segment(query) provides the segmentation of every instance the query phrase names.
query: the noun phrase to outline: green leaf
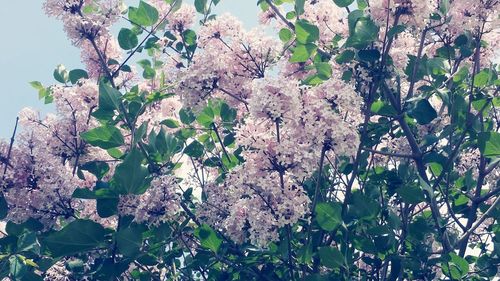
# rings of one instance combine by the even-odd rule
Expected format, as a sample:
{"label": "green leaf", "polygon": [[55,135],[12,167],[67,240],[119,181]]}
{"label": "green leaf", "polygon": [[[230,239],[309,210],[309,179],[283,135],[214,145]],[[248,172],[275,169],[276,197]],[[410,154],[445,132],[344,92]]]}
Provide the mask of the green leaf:
{"label": "green leaf", "polygon": [[0,220],[5,218],[8,214],[8,205],[6,200],[2,192],[0,195]]}
{"label": "green leaf", "polygon": [[295,24],[295,30],[297,41],[302,44],[306,44],[316,42],[319,38],[319,28],[314,25],[304,20],[298,20]]}
{"label": "green leaf", "polygon": [[336,229],[342,222],[341,212],[342,208],[340,204],[334,203],[318,203],[315,209],[316,217],[315,217],[318,224],[323,230],[328,231],[332,231]]}
{"label": "green leaf", "polygon": [[437,113],[428,100],[425,99],[423,100],[418,101],[416,107],[410,112],[410,116],[416,119],[419,124],[422,125],[428,124],[437,117]]}
{"label": "green leaf", "polygon": [[332,269],[337,269],[335,268],[343,267],[345,263],[345,259],[343,255],[337,248],[333,247],[321,247],[318,252],[320,259],[322,265]]}
{"label": "green leaf", "polygon": [[212,125],[215,115],[213,109],[209,106],[208,106],[203,109],[203,110],[198,116],[196,119],[198,123],[207,128],[210,128]]}
{"label": "green leaf", "polygon": [[106,125],[104,126],[98,127],[86,132],[80,134],[81,138],[85,141],[90,144],[104,149],[108,149],[118,147],[124,145],[124,139],[119,129],[113,126]]}
{"label": "green leaf", "polygon": [[317,63],[314,65],[317,71],[317,74],[320,79],[324,80],[328,80],[332,75],[332,69],[330,64],[325,62],[319,62],[321,63]]}
{"label": "green leaf", "polygon": [[444,274],[450,277],[454,280],[462,280],[462,276],[463,278],[469,271],[469,263],[463,258],[452,252],[447,256],[449,257],[445,257],[445,261],[442,264],[442,269]]}
{"label": "green leaf", "polygon": [[75,220],[59,231],[49,235],[43,240],[43,244],[47,247],[54,257],[59,257],[80,254],[95,249],[105,241],[105,228],[99,224],[89,220]]}
{"label": "green leaf", "polygon": [[368,46],[369,44],[378,39],[379,28],[370,18],[362,17],[357,19],[352,30],[350,30],[350,35],[346,42],[346,46],[353,47],[358,49],[362,49]]}
{"label": "green leaf", "polygon": [[195,0],[194,4],[197,12],[201,14],[205,14],[206,12],[207,0]]}
{"label": "green leaf", "polygon": [[197,35],[193,30],[187,29],[189,30],[185,30],[183,33],[184,42],[189,46],[193,46],[196,45]]}
{"label": "green leaf", "polygon": [[356,191],[352,193],[351,201],[349,208],[349,215],[357,219],[364,219],[368,220],[376,217],[380,210],[380,206],[378,202],[372,199],[365,195],[360,191]]}
{"label": "green leaf", "polygon": [[333,0],[333,3],[334,1],[336,5],[342,8],[347,7],[353,3],[355,1],[353,0]]}
{"label": "green leaf", "polygon": [[119,252],[126,256],[131,257],[135,257],[140,253],[140,249],[142,245],[142,232],[138,229],[129,227],[125,229],[121,230],[116,233],[116,239],[117,245]]}
{"label": "green leaf", "polygon": [[373,102],[371,106],[371,111],[379,115],[386,116],[393,116],[397,115],[397,113],[395,109],[390,105],[380,100]]}
{"label": "green leaf", "polygon": [[121,164],[117,166],[114,178],[115,183],[117,184],[120,191],[125,194],[140,194],[144,192],[147,187],[148,182],[146,180],[147,176],[149,175],[148,170],[142,163],[143,157],[141,153],[138,149],[134,148],[129,153]]}
{"label": "green leaf", "polygon": [[380,53],[378,50],[361,50],[358,52],[358,56],[361,61],[372,62],[379,60],[381,54]]}
{"label": "green leaf", "polygon": [[191,157],[196,158],[200,158],[204,153],[204,146],[199,142],[195,140],[184,149],[184,153]]}
{"label": "green leaf", "polygon": [[404,187],[398,188],[396,191],[405,203],[413,204],[417,204],[425,201],[425,197],[423,192],[419,187],[415,186],[406,186]]}
{"label": "green leaf", "polygon": [[96,176],[98,180],[100,180],[108,173],[110,169],[109,165],[105,162],[97,161],[92,161],[84,164],[79,168],[82,170],[87,171],[91,173]]}
{"label": "green leaf", "polygon": [[108,198],[106,199],[97,199],[96,202],[96,208],[98,215],[102,218],[108,218],[113,216],[117,214],[118,213],[118,209],[119,199],[117,198]]}
{"label": "green leaf", "polygon": [[399,34],[405,31],[406,28],[405,25],[395,25],[397,26],[393,26],[388,32],[388,37],[391,38],[392,38],[398,34]]}
{"label": "green leaf", "polygon": [[345,50],[340,54],[335,57],[336,62],[339,64],[347,63],[353,60],[355,56],[355,55],[354,51],[350,50]]}
{"label": "green leaf", "polygon": [[61,64],[57,66],[53,73],[54,79],[61,83],[67,83],[69,80],[69,74],[64,65]]}
{"label": "green leaf", "polygon": [[293,53],[291,59],[290,57],[290,62],[294,63],[295,62],[305,62],[316,52],[317,48],[318,47],[314,44],[297,44],[297,46],[293,49]]}
{"label": "green leaf", "polygon": [[189,109],[182,108],[179,112],[179,116],[182,123],[188,125],[195,121],[196,119],[196,117],[193,112]]}
{"label": "green leaf", "polygon": [[160,123],[168,127],[169,128],[173,128],[173,129],[181,127],[180,126],[180,125],[178,121],[173,119],[168,119],[164,120]]}
{"label": "green leaf", "polygon": [[10,270],[9,271],[11,276],[14,277],[14,280],[20,280],[27,272],[27,268],[25,264],[19,255],[14,255],[9,257],[9,265]]}
{"label": "green leaf", "polygon": [[129,20],[136,24],[140,25],[145,27],[154,25],[158,20],[159,18],[159,14],[157,10],[152,6],[141,0],[138,8],[132,7],[129,8]]}
{"label": "green leaf", "polygon": [[474,86],[477,87],[483,87],[488,85],[493,78],[493,73],[487,70],[483,70],[474,76]]}
{"label": "green leaf", "polygon": [[88,74],[85,70],[79,69],[74,69],[69,72],[69,78],[72,84],[76,84],[80,79],[87,79],[89,78]]}
{"label": "green leaf", "polygon": [[25,252],[31,252],[37,254],[39,254],[40,248],[40,246],[37,240],[36,233],[34,232],[24,232],[19,238],[17,244],[17,251],[18,253]]}
{"label": "green leaf", "polygon": [[291,31],[287,28],[282,28],[279,32],[279,37],[281,40],[281,41],[285,43],[290,41],[292,39],[293,35],[292,31]]}
{"label": "green leaf", "polygon": [[117,90],[108,85],[108,84],[101,82],[99,85],[99,109],[107,111],[118,110],[120,106],[121,93]]}
{"label": "green leaf", "polygon": [[237,111],[234,109],[230,107],[226,103],[222,103],[221,106],[220,114],[222,121],[229,123],[233,122],[236,118],[237,114]]}
{"label": "green leaf", "polygon": [[367,0],[357,0],[358,8],[358,9],[363,10],[367,8],[368,6]]}
{"label": "green leaf", "polygon": [[200,239],[201,245],[202,247],[207,248],[217,253],[222,243],[222,239],[220,239],[215,231],[209,226],[205,224],[203,224],[194,231],[195,236],[199,239]]}
{"label": "green leaf", "polygon": [[118,41],[121,48],[125,50],[130,50],[134,48],[138,45],[138,38],[136,34],[132,31],[131,30],[126,28],[122,28],[119,33],[118,36]]}
{"label": "green leaf", "polygon": [[441,0],[440,3],[439,8],[440,12],[444,15],[446,15],[450,9],[450,1],[448,0]]}
{"label": "green leaf", "polygon": [[305,0],[295,0],[295,11],[297,15],[301,15],[305,12],[304,11]]}
{"label": "green leaf", "polygon": [[484,132],[479,134],[478,139],[479,148],[481,153],[486,157],[490,158],[494,158],[500,156],[500,133],[496,132]]}

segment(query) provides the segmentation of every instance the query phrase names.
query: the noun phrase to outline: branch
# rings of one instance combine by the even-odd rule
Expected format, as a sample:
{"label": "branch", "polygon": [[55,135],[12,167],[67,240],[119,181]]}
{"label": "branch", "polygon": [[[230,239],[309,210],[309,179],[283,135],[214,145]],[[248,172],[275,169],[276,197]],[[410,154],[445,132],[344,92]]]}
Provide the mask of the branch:
{"label": "branch", "polygon": [[7,158],[6,156],[4,171],[3,169],[2,181],[4,181],[6,176],[7,170],[10,163],[10,159],[13,146],[14,145],[15,137],[17,131],[19,119],[19,117],[16,118],[15,127],[12,136],[10,140],[9,149],[8,148]]}
{"label": "branch", "polygon": [[470,235],[474,233],[474,232],[488,217],[490,213],[492,213],[500,201],[500,197],[497,197],[497,198],[494,202],[475,224],[465,233],[463,234],[455,244],[455,245],[459,245],[467,241]]}
{"label": "branch", "polygon": [[412,159],[416,156],[409,154],[405,154],[395,153],[380,151],[375,150],[367,148],[363,148],[363,150],[376,154],[378,154],[392,157],[407,158]]}

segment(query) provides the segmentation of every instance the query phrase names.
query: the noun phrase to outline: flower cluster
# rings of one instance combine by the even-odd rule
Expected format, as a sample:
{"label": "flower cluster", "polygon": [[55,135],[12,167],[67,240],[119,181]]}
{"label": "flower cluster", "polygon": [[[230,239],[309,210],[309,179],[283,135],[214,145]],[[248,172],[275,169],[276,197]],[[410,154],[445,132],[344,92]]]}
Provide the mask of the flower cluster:
{"label": "flower cluster", "polygon": [[377,23],[381,26],[387,26],[387,24],[392,25],[397,19],[399,23],[406,24],[420,29],[424,28],[429,21],[430,15],[437,10],[437,1],[431,0],[383,0],[379,1],[370,1],[370,14]]}
{"label": "flower cluster", "polygon": [[178,190],[178,186],[177,179],[172,176],[164,175],[153,179],[150,186],[145,193],[138,195],[127,195],[121,197],[118,208],[120,213],[123,215],[130,215],[134,216],[134,221],[141,223],[146,223],[149,225],[157,225],[166,221],[170,221],[179,209],[179,199],[177,194]]}
{"label": "flower cluster", "polygon": [[246,161],[241,167],[232,171],[222,185],[213,184],[207,189],[208,198],[204,205],[204,217],[217,227],[224,228],[235,241],[242,243],[248,239],[254,244],[264,246],[271,242],[279,239],[279,229],[289,224],[293,224],[309,213],[309,198],[300,184],[304,179],[312,177],[318,166],[323,149],[330,151],[334,157],[349,157],[355,155],[359,142],[357,126],[362,120],[361,108],[362,101],[351,86],[338,79],[332,79],[316,87],[303,87],[295,80],[268,77],[254,81],[248,105],[250,115],[238,130],[236,143],[247,148],[243,154]]}

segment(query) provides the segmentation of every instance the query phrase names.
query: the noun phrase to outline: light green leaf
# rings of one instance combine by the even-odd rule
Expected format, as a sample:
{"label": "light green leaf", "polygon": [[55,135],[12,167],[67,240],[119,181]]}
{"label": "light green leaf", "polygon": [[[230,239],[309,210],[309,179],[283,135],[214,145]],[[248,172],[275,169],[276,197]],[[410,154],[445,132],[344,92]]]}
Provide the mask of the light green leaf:
{"label": "light green leaf", "polygon": [[145,27],[154,25],[158,20],[159,18],[159,14],[155,7],[152,6],[141,0],[138,8],[132,7],[129,8],[129,20],[136,24],[141,25]]}
{"label": "light green leaf", "polygon": [[319,31],[318,27],[304,20],[298,20],[295,24],[295,30],[297,41],[302,44],[304,44],[313,43],[319,39]]}
{"label": "light green leaf", "polygon": [[279,32],[279,37],[281,40],[281,41],[285,43],[290,41],[292,39],[293,35],[292,31],[291,31],[287,28],[282,28]]}
{"label": "light green leaf", "polygon": [[318,47],[314,44],[297,44],[297,46],[293,49],[293,53],[291,59],[290,57],[290,62],[294,63],[295,62],[305,62],[316,52],[317,48]]}
{"label": "light green leaf", "polygon": [[205,224],[203,224],[194,231],[195,236],[201,241],[201,246],[209,249],[213,251],[214,252],[218,252],[219,249],[222,243],[222,239],[220,239],[215,231],[209,226]]}
{"label": "light green leaf", "polygon": [[478,139],[479,148],[482,154],[486,157],[490,158],[494,158],[500,156],[500,133],[494,132],[484,132],[479,134]]}
{"label": "light green leaf", "polygon": [[340,204],[334,203],[318,203],[315,209],[316,217],[315,217],[318,224],[323,230],[328,231],[332,231],[336,229],[342,222],[341,212],[342,208]]}
{"label": "light green leaf", "polygon": [[83,140],[90,144],[104,149],[108,149],[118,147],[124,144],[124,139],[119,129],[113,126],[106,125],[104,126],[98,127],[86,132],[82,133],[80,135]]}

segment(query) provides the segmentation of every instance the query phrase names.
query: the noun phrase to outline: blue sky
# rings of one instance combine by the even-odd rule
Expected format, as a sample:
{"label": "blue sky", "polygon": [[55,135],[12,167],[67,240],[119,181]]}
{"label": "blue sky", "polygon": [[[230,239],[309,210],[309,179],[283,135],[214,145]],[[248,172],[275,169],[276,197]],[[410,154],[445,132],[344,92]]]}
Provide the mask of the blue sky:
{"label": "blue sky", "polygon": [[[17,114],[24,107],[32,107],[43,112],[52,111],[52,106],[47,106],[38,100],[36,91],[29,86],[29,81],[41,81],[44,85],[55,84],[52,74],[55,67],[59,64],[64,64],[68,69],[81,68],[79,50],[71,45],[64,33],[60,22],[45,15],[42,9],[43,0],[28,1],[3,1],[0,11],[0,26],[2,26],[2,41],[0,48],[0,138],[4,139],[9,138],[12,132]],[[218,13],[229,12],[241,19],[248,29],[256,25],[258,9],[256,5],[257,0],[222,0],[215,12]],[[136,6],[140,0],[128,0],[125,2]]]}

